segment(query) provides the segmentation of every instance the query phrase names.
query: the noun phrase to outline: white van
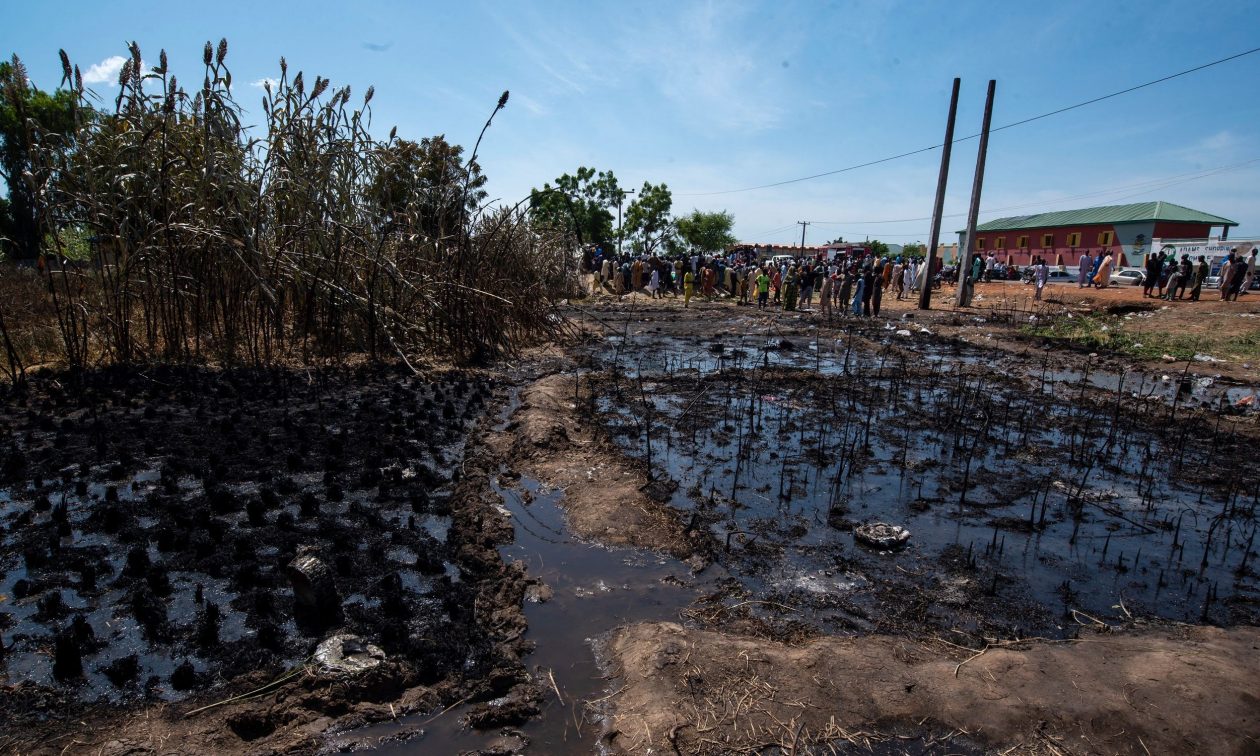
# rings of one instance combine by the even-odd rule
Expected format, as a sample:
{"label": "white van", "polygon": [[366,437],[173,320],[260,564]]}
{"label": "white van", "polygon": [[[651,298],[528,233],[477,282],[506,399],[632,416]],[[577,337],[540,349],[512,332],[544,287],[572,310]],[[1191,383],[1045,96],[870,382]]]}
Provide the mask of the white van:
{"label": "white van", "polygon": [[790,255],[776,255],[771,258],[771,264],[776,268],[780,268],[784,265],[792,265],[796,259]]}

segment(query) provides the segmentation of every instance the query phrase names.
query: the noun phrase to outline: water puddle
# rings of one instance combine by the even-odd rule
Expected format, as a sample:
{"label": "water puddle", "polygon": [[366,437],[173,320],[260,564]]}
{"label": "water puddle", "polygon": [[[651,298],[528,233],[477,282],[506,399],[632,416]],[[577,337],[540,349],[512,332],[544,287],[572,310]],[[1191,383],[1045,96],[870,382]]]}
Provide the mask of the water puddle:
{"label": "water puddle", "polygon": [[[717,568],[692,579],[687,566],[673,558],[638,549],[613,549],[574,540],[565,525],[561,491],[545,489],[535,479],[523,478],[509,486],[497,480],[492,484],[510,515],[516,532],[513,544],[500,548],[505,561],[523,561],[530,576],[541,580],[546,588],[527,594],[524,610],[529,627],[524,638],[536,642],[536,649],[525,658],[525,664],[546,693],[542,714],[518,729],[530,741],[528,752],[542,754],[587,754],[595,752],[601,725],[597,708],[586,703],[604,698],[611,692],[596,659],[596,646],[601,636],[622,624],[653,621],[679,621],[679,613],[724,573]],[[434,719],[434,712],[349,733],[356,742],[385,737],[382,753],[456,753],[485,747],[497,734],[472,731],[459,724],[466,707],[457,707]],[[408,742],[389,742],[390,737],[423,722],[424,735]]]}

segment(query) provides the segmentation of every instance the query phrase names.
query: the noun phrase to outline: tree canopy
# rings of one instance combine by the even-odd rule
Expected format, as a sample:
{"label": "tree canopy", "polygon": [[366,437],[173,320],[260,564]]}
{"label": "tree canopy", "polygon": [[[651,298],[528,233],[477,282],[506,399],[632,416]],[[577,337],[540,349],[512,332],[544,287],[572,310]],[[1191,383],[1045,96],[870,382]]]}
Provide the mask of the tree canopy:
{"label": "tree canopy", "polygon": [[716,253],[737,242],[732,232],[734,221],[733,215],[725,211],[705,212],[695,210],[689,215],[678,219],[676,223],[679,236],[694,249],[706,253]]}
{"label": "tree canopy", "polygon": [[24,175],[31,169],[29,130],[60,135],[69,134],[75,126],[76,97],[73,92],[62,90],[49,93],[39,89],[29,82],[23,67],[15,58],[15,63],[0,63],[0,177],[6,184],[8,200],[0,203],[0,235],[8,239],[7,250],[19,257],[32,258],[38,255],[44,234],[31,188]]}
{"label": "tree canopy", "polygon": [[543,188],[532,190],[530,200],[531,216],[534,223],[542,227],[574,233],[579,244],[593,243],[609,248],[615,240],[615,217],[610,209],[616,206],[621,190],[612,171],[597,171],[593,168],[579,167],[574,175],[564,174],[555,180],[555,185],[545,182]]}
{"label": "tree canopy", "polygon": [[645,181],[634,200],[629,205],[625,219],[625,225],[635,251],[639,254],[651,254],[658,250],[675,232],[674,220],[669,216],[672,205],[672,195],[665,183],[654,185]]}
{"label": "tree canopy", "polygon": [[487,196],[483,188],[486,179],[475,159],[464,165],[462,146],[449,143],[443,134],[415,141],[398,139],[378,148],[381,169],[375,177],[371,191],[399,233],[417,234],[430,239],[439,239],[459,233],[465,221]]}

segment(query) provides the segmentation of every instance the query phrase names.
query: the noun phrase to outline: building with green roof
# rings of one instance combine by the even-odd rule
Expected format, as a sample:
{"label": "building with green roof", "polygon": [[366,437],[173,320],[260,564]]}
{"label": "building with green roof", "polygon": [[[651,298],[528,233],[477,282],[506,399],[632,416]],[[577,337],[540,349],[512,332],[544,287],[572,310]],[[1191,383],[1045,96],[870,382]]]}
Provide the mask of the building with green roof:
{"label": "building with green roof", "polygon": [[[1034,257],[1041,257],[1051,264],[1075,265],[1086,252],[1095,257],[1099,252],[1112,254],[1117,266],[1141,264],[1154,239],[1209,239],[1214,228],[1220,228],[1219,237],[1227,240],[1229,228],[1239,224],[1228,219],[1164,201],[1154,201],[1122,205],[1108,206],[999,218],[977,226],[974,253],[986,256],[992,251],[999,259],[1021,265],[1029,265]],[[960,248],[966,243],[965,231],[959,231]]]}

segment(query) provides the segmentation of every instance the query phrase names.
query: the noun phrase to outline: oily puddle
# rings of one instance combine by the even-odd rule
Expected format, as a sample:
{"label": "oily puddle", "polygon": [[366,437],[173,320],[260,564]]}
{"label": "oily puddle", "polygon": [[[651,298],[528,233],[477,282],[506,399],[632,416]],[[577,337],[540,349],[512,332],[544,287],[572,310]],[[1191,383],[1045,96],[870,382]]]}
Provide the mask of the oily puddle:
{"label": "oily puddle", "polygon": [[[525,611],[528,627],[525,638],[536,642],[536,649],[525,658],[525,664],[546,692],[541,714],[514,731],[508,742],[529,742],[529,752],[552,754],[587,754],[595,752],[601,724],[597,707],[585,705],[605,698],[612,692],[595,656],[600,637],[622,624],[647,621],[675,620],[702,592],[711,590],[723,572],[712,568],[692,578],[688,566],[673,558],[638,549],[609,548],[574,540],[565,525],[561,491],[547,489],[527,476],[511,483],[493,481],[493,488],[501,497],[515,529],[514,543],[500,548],[505,561],[522,560],[530,576],[540,578],[546,588],[527,592]],[[381,753],[456,753],[484,748],[501,737],[495,732],[480,732],[463,727],[460,721],[465,705],[443,713],[435,712],[349,733],[342,740],[357,742],[381,742]],[[419,726],[424,733],[402,743],[392,739]]]}
{"label": "oily puddle", "polygon": [[[1184,419],[1188,432],[1168,433],[1160,422],[1168,411],[1117,414],[1101,404],[1075,403],[1030,390],[1022,380],[964,373],[945,363],[924,368],[859,353],[842,374],[821,376],[811,370],[730,370],[708,375],[661,373],[606,382],[599,412],[624,450],[680,484],[672,503],[705,521],[724,548],[720,557],[764,616],[808,622],[828,632],[960,630],[965,633],[1062,637],[1081,623],[1126,621],[1131,614],[1191,622],[1255,622],[1258,596],[1254,570],[1256,487],[1218,474],[1250,458],[1244,444]],[[850,528],[864,520],[902,524],[913,533],[908,550],[880,554],[855,545]],[[778,576],[785,571],[810,578],[794,586]],[[631,346],[622,351],[624,364],[635,364],[638,352]]]}

